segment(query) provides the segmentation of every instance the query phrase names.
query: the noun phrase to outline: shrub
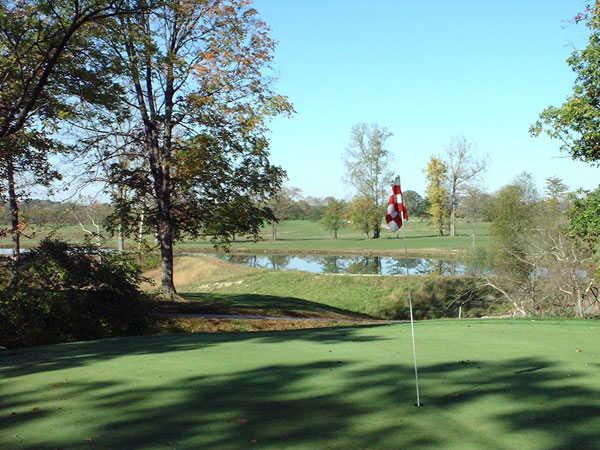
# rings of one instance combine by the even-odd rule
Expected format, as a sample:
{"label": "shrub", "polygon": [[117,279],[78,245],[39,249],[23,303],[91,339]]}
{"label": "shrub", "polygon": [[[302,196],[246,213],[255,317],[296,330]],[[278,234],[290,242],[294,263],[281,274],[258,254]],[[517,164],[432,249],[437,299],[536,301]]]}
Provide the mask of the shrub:
{"label": "shrub", "polygon": [[11,347],[43,344],[139,333],[147,328],[148,310],[139,286],[141,275],[138,266],[131,260],[110,252],[91,247],[70,247],[64,242],[47,239],[25,256],[19,264],[19,275],[14,282],[10,282],[7,269],[2,272],[0,299],[0,345]]}
{"label": "shrub", "polygon": [[409,290],[412,298],[414,320],[444,318],[456,318],[459,314],[459,308],[462,307],[462,317],[479,317],[499,312],[503,306],[498,294],[488,287],[482,287],[478,279],[469,277],[441,277],[431,276],[423,278],[416,286],[406,284],[399,287],[391,296],[396,300],[384,316],[397,319],[406,319],[410,317],[408,300]]}

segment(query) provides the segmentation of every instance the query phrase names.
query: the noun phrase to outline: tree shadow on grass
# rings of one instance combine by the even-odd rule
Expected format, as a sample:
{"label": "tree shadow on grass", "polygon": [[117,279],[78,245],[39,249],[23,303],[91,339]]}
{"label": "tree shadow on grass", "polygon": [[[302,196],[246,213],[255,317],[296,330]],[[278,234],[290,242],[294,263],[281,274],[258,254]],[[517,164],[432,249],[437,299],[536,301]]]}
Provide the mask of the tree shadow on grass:
{"label": "tree shadow on grass", "polygon": [[[121,383],[102,385],[80,381],[71,383],[68,390],[56,395],[76,395],[85,397],[81,402],[87,410],[84,418],[76,419],[100,448],[213,448],[217,449],[304,446],[308,448],[371,448],[388,433],[409,432],[404,425],[393,426],[372,424],[373,432],[360,435],[353,433],[354,421],[371,413],[377,406],[353,401],[344,386],[332,386],[322,390],[311,388],[305,384],[327,373],[343,370],[353,363],[333,360],[323,360],[318,362],[295,365],[271,365],[236,373],[207,376],[184,377],[167,385],[155,387],[134,387]],[[85,447],[86,443],[68,436],[53,437],[49,440],[43,436],[30,437],[20,448],[40,449]],[[49,410],[34,414],[27,413],[14,416],[0,416],[0,428],[5,429],[20,424],[48,419],[59,411]],[[28,392],[18,398],[9,396],[3,400],[4,409],[28,406],[27,399],[40,393]],[[406,435],[402,442],[412,445],[432,442],[427,437]],[[159,408],[147,400],[158,397],[166,399]],[[10,440],[5,445],[15,445]]]}
{"label": "tree shadow on grass", "polygon": [[385,337],[363,333],[359,330],[388,325],[365,325],[360,326],[280,331],[233,333],[212,333],[176,334],[124,337],[32,347],[13,350],[0,351],[0,380],[40,372],[44,372],[79,367],[99,361],[105,361],[124,356],[162,354],[206,348],[222,344],[249,341],[257,343],[279,343],[297,341],[314,342],[327,345],[343,342],[361,342],[384,341]]}
{"label": "tree shadow on grass", "polygon": [[[53,423],[55,417],[73,421],[89,435],[97,448],[274,448],[440,448],[598,448],[600,444],[600,389],[590,381],[590,374],[548,359],[531,357],[488,361],[447,361],[420,367],[424,408],[414,409],[414,380],[411,364],[365,362],[358,353],[338,359],[316,354],[313,361],[294,364],[270,364],[229,372],[209,371],[200,359],[194,370],[173,367],[173,375],[168,382],[134,382],[123,373],[107,374],[104,381],[73,380],[67,383],[2,393],[0,397],[0,429],[8,431],[15,427],[43,422]],[[305,339],[325,344],[360,341],[377,343],[379,336],[358,335],[354,329],[243,335],[203,335],[137,338],[48,347],[42,350],[60,368],[73,367],[116,356],[189,350],[253,338],[258,343]],[[55,433],[50,436],[31,435],[17,448],[86,448],[91,444],[80,438]],[[31,355],[18,365],[1,367],[3,376],[16,376],[49,369],[52,365],[25,363],[34,359]],[[42,395],[49,404],[58,399],[72,399],[78,406],[68,413],[49,406],[36,413],[31,410]],[[0,442],[3,448],[16,448],[11,433],[6,433]],[[16,415],[6,414],[12,409],[24,410]]]}
{"label": "tree shadow on grass", "polygon": [[[589,380],[583,372],[562,369],[560,364],[539,358],[518,358],[499,361],[459,361],[420,367],[419,374],[424,392],[422,396],[425,407],[452,414],[476,404],[482,404],[479,411],[481,421],[491,420],[509,431],[514,436],[526,435],[521,448],[570,449],[600,449],[600,390],[589,386]],[[352,379],[357,380],[351,389],[364,389],[370,384],[384,387],[381,393],[382,397],[398,398],[410,386],[406,383],[397,383],[398,373],[404,371],[396,365],[388,365],[353,372]],[[496,436],[482,436],[477,423],[470,429],[462,428],[463,438],[468,439],[471,432],[473,441],[479,441],[482,448],[507,448],[500,433]],[[547,443],[535,440],[542,434],[547,438]],[[504,403],[503,407],[495,409],[500,403]],[[489,404],[491,413],[484,408]]]}
{"label": "tree shadow on grass", "polygon": [[327,305],[298,298],[256,294],[185,293],[180,295],[193,303],[165,303],[161,305],[161,310],[172,312],[226,314],[253,314],[262,313],[266,315],[296,317],[316,317],[362,319],[376,320],[376,318],[366,315]]}

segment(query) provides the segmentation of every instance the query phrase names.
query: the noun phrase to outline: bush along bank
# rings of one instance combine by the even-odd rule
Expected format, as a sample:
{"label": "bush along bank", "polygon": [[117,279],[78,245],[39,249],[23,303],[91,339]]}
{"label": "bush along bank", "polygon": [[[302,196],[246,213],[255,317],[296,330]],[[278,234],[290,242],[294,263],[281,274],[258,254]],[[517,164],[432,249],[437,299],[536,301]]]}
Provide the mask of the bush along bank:
{"label": "bush along bank", "polygon": [[142,278],[138,265],[131,259],[90,246],[72,247],[61,241],[46,239],[40,245],[24,255],[18,266],[18,276],[13,280],[8,267],[0,268],[0,345],[8,348],[143,333],[149,328],[149,305],[139,287]]}

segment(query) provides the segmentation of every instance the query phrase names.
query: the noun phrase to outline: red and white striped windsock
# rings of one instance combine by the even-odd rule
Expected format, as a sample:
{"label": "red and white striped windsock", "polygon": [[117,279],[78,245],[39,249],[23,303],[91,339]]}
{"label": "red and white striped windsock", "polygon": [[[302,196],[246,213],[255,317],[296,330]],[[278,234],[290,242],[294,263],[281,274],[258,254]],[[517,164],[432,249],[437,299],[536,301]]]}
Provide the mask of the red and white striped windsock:
{"label": "red and white striped windsock", "polygon": [[389,198],[386,216],[386,221],[389,228],[392,232],[397,232],[403,226],[404,222],[408,220],[408,212],[403,200],[399,177],[396,177],[393,183],[392,190],[393,194]]}

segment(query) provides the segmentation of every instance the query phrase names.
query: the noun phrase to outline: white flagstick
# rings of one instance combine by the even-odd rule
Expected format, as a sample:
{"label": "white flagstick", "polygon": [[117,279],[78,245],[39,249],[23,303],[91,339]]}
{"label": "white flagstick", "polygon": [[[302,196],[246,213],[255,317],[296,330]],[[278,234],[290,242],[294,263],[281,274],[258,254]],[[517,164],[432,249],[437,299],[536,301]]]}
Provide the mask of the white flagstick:
{"label": "white flagstick", "polygon": [[413,357],[415,377],[416,395],[417,400],[416,405],[417,407],[421,407],[419,387],[418,374],[416,354],[415,338],[414,331],[414,325],[412,305],[412,298],[411,291],[409,291],[409,304],[411,324],[412,343]]}
{"label": "white flagstick", "polygon": [[[420,408],[422,405],[420,401],[420,396],[418,376],[418,371],[416,355],[416,350],[414,328],[414,324],[412,304],[412,292],[409,288],[409,306],[411,326],[412,346],[414,369],[415,376],[416,398],[417,401],[415,406]],[[407,253],[406,236],[406,232],[402,233],[405,253],[405,267],[406,275],[409,276],[407,261]],[[404,207],[406,204],[403,199]]]}

